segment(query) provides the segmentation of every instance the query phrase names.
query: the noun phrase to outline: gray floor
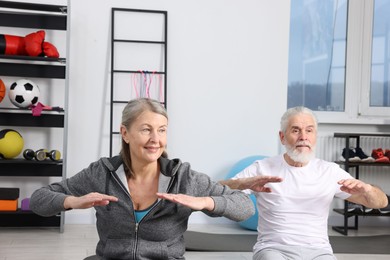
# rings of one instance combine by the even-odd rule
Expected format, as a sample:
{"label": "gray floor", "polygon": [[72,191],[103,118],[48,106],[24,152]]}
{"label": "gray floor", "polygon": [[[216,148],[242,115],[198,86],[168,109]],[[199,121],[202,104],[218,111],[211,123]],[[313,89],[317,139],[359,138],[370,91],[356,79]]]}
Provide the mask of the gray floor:
{"label": "gray floor", "polygon": [[[94,225],[66,225],[63,233],[59,233],[58,229],[34,228],[35,229],[23,228],[0,228],[0,260],[62,260],[78,260],[93,254],[97,241],[97,233]],[[250,260],[252,256],[252,252],[187,252],[185,256],[187,260],[213,260],[217,259],[230,260]],[[337,254],[339,260],[352,260],[390,259],[390,255],[375,255]],[[390,228],[368,228],[360,227],[358,231],[350,231],[350,236],[361,235],[367,235],[390,234]],[[217,232],[224,232],[227,230],[222,226],[213,225],[212,228]],[[204,229],[210,231],[210,227],[206,226],[190,226],[190,229]],[[330,229],[330,234],[335,235],[339,234]]]}

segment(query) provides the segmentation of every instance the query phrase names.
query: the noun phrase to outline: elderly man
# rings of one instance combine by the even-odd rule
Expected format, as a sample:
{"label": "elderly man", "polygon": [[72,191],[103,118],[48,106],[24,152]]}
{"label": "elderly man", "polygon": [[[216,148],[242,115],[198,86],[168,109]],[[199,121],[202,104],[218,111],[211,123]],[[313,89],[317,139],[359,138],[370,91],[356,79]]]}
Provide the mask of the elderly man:
{"label": "elderly man", "polygon": [[282,155],[257,161],[232,178],[221,182],[231,188],[243,190],[247,193],[255,193],[259,212],[258,239],[253,249],[254,251],[253,259],[258,260],[301,259],[315,259],[320,260],[335,259],[329,240],[327,232],[327,222],[330,206],[334,197],[345,199],[351,202],[361,204],[369,208],[383,208],[389,203],[386,194],[378,188],[374,186],[353,178],[350,174],[334,163],[315,158],[315,150],[317,131],[317,121],[315,115],[310,109],[303,107],[295,107],[287,110],[281,119],[281,128],[279,134],[281,142],[287,151]]}

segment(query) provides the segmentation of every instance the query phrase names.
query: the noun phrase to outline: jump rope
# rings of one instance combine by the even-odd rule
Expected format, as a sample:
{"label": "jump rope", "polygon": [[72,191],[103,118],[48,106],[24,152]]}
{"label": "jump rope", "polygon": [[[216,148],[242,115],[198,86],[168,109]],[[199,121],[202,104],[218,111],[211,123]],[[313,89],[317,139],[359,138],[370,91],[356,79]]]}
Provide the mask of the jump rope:
{"label": "jump rope", "polygon": [[[132,83],[135,94],[137,98],[141,97],[152,98],[159,100],[162,104],[164,102],[163,85],[163,75],[159,74],[158,74],[154,71],[152,72],[139,70],[138,73],[133,73],[132,76]],[[157,89],[158,96],[151,96],[151,91],[153,87],[156,87]]]}

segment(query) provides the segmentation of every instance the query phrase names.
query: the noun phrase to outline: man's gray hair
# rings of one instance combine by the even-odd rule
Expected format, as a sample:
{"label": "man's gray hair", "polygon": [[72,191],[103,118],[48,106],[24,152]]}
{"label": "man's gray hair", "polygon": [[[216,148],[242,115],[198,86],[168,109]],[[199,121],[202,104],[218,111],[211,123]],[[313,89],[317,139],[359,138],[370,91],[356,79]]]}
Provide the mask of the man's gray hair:
{"label": "man's gray hair", "polygon": [[312,116],[313,119],[315,123],[315,127],[317,130],[318,122],[317,118],[313,111],[306,107],[302,106],[298,106],[296,107],[290,108],[285,112],[281,118],[280,127],[280,131],[283,131],[281,132],[286,133],[289,121],[290,118],[298,114],[306,114]]}

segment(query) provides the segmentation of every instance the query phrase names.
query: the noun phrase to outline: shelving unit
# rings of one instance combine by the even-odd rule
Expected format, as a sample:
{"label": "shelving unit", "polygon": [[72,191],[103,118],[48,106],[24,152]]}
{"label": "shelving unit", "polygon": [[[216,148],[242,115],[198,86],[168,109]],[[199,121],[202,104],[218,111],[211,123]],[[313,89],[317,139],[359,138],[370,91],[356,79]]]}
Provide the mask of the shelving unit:
{"label": "shelving unit", "polygon": [[[55,58],[0,55],[0,77],[14,77],[16,81],[19,77],[28,78],[59,79],[63,82],[65,87],[64,94],[64,110],[59,112],[47,111],[43,111],[40,116],[32,116],[31,110],[12,107],[0,107],[0,126],[10,128],[18,127],[39,129],[54,128],[59,128],[63,130],[62,151],[63,160],[54,162],[49,160],[42,161],[26,160],[17,158],[13,159],[0,159],[0,178],[15,177],[55,177],[64,179],[66,175],[65,170],[67,123],[67,70],[66,57]],[[46,30],[54,30],[59,31],[67,35],[67,6],[28,3],[5,1],[0,1],[0,26],[23,29]],[[14,212],[0,212],[0,227],[58,227],[63,233],[64,213],[51,217],[42,217],[37,215],[30,211],[23,211],[19,209]],[[58,88],[58,86],[50,86],[50,88]]]}
{"label": "shelving unit", "polygon": [[[358,230],[358,221],[359,216],[390,216],[390,213],[381,213],[376,210],[369,212],[355,212],[357,211],[348,212],[348,201],[344,200],[344,209],[334,209],[334,211],[338,213],[343,215],[344,219],[344,226],[333,226],[332,229],[344,235],[348,235],[348,230],[351,229]],[[390,139],[390,134],[384,133],[334,133],[334,137],[339,138],[344,138],[345,140],[346,156],[348,159],[348,148],[350,147],[351,139],[355,139],[356,143],[356,147],[360,147],[360,137],[389,137]],[[359,172],[360,167],[370,166],[379,167],[389,167],[390,163],[376,162],[351,162],[346,160],[344,161],[336,161],[336,163],[342,165],[347,172],[350,172],[351,167],[355,169],[355,178],[360,179]],[[348,219],[352,217],[354,218],[354,225],[349,227],[348,223]]]}

